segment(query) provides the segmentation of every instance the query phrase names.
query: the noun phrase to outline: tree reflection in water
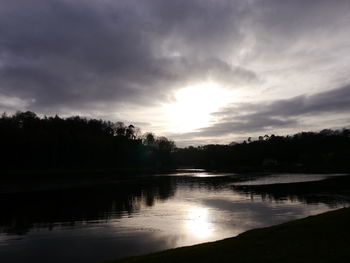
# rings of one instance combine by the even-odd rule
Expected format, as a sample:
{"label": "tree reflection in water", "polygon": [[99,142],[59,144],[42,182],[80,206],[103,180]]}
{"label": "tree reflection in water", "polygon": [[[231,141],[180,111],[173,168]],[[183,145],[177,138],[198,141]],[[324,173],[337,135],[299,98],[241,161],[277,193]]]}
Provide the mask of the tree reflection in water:
{"label": "tree reflection in water", "polygon": [[[220,239],[236,235],[250,229],[279,223],[306,216],[323,212],[338,207],[350,205],[350,177],[346,176],[319,181],[298,183],[267,185],[234,185],[240,179],[235,175],[220,174],[216,173],[211,176],[209,172],[195,171],[188,176],[183,173],[175,173],[171,175],[147,176],[116,181],[102,181],[68,188],[52,189],[34,186],[26,187],[32,191],[9,190],[2,183],[0,191],[0,258],[5,262],[48,262],[43,258],[36,257],[44,250],[52,263],[67,262],[96,262],[102,259],[129,256]],[[41,189],[34,192],[33,188]]]}
{"label": "tree reflection in water", "polygon": [[6,191],[2,183],[0,191],[0,258],[5,262],[47,262],[46,255],[52,263],[69,262],[96,262],[103,259],[124,257],[225,238],[241,233],[249,229],[275,224],[326,211],[332,208],[350,204],[350,177],[333,178],[325,181],[278,185],[234,185],[238,180],[236,175],[229,176],[216,173],[211,177],[209,171],[202,177],[195,171],[194,176],[175,173],[171,175],[165,175],[133,178],[117,182],[109,181],[94,183],[88,185],[63,189],[20,192],[21,191]]}
{"label": "tree reflection in water", "polygon": [[136,180],[132,180],[121,183],[113,183],[77,188],[43,191],[7,193],[0,193],[0,205],[1,209],[0,226],[0,232],[19,234],[25,234],[32,228],[45,228],[52,229],[58,226],[77,226],[92,222],[106,222],[111,219],[131,215],[139,210],[142,205],[151,206],[159,200],[164,200],[174,195],[176,188],[176,184],[174,178],[168,177],[150,177]]}
{"label": "tree reflection in water", "polygon": [[[232,186],[235,177],[213,175],[213,177],[186,177],[173,175],[175,176],[157,176],[143,177],[122,182],[92,185],[87,187],[78,187],[66,189],[41,191],[5,193],[0,193],[0,205],[1,209],[0,226],[0,233],[25,234],[32,228],[45,228],[52,229],[58,226],[77,226],[90,223],[103,222],[127,216],[132,216],[140,210],[142,206],[151,207],[161,201],[174,197],[178,187],[186,187],[193,190],[205,189],[205,191],[216,192],[231,188],[232,194],[249,196],[252,200],[256,199],[282,202],[286,199],[290,202],[313,203],[322,203],[332,207],[338,204],[345,204],[350,202],[350,192],[348,188],[350,181],[349,176],[340,177],[322,181],[277,185]],[[196,206],[190,206],[187,217],[187,227],[195,236],[210,236],[214,227],[209,223],[210,213],[206,207]]]}

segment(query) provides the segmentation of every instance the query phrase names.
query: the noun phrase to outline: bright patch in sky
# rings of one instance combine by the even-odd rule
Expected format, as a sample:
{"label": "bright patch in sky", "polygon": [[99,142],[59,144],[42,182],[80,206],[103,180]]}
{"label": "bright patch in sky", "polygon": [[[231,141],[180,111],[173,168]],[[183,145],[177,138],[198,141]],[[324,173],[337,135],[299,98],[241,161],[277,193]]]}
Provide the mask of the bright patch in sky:
{"label": "bright patch in sky", "polygon": [[40,115],[68,117],[76,115],[131,124],[141,128],[143,132],[150,132],[173,139],[180,146],[226,143],[266,134],[286,135],[302,131],[315,131],[327,128],[337,129],[349,126],[350,102],[350,0],[329,1],[321,0],[307,1],[255,0],[148,1],[44,0],[1,1],[0,16],[1,33],[0,50],[0,113],[31,110]]}
{"label": "bright patch in sky", "polygon": [[192,131],[199,128],[208,126],[212,120],[212,116],[210,114],[216,111],[230,102],[231,92],[222,88],[215,84],[210,83],[201,85],[188,87],[178,90],[175,95],[176,102],[164,105],[164,109],[166,113],[169,124],[168,126],[170,131],[175,132],[185,132]]}

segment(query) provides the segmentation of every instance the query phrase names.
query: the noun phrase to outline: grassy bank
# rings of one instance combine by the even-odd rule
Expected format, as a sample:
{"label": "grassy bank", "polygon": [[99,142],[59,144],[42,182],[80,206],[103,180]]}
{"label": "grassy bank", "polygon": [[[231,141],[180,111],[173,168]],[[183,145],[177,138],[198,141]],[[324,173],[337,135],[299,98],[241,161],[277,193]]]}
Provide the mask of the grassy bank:
{"label": "grassy bank", "polygon": [[284,262],[338,262],[349,262],[350,256],[350,208],[346,208],[314,216],[313,216],[275,226],[247,231],[234,238],[192,246],[174,249],[138,257],[134,257],[107,262],[143,263],[148,262],[152,263],[163,262],[233,262],[237,263],[260,262],[277,263]]}

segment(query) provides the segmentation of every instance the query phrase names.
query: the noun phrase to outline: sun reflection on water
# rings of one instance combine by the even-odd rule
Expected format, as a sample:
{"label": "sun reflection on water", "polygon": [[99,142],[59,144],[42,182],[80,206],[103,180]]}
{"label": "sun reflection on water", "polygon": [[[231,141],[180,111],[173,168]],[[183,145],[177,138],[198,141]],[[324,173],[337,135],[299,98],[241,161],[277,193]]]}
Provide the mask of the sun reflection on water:
{"label": "sun reflection on water", "polygon": [[209,223],[208,209],[204,208],[196,207],[189,209],[188,214],[187,228],[197,237],[200,238],[204,238],[208,237],[212,234],[213,230],[213,229],[210,222]]}

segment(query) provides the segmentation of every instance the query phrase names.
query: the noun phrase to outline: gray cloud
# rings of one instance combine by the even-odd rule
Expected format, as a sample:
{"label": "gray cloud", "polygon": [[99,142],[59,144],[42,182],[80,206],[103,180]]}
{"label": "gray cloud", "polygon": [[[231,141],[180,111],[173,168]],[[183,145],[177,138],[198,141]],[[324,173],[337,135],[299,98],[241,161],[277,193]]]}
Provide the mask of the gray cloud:
{"label": "gray cloud", "polygon": [[141,103],[146,105],[166,100],[170,90],[204,79],[213,79],[218,81],[239,83],[258,79],[254,73],[239,66],[233,66],[222,60],[228,45],[235,46],[226,39],[239,34],[234,22],[234,15],[242,13],[229,1],[169,1],[130,1],[123,3],[119,1],[68,1],[62,0],[38,1],[3,1],[0,13],[0,31],[2,38],[0,45],[0,94],[33,100],[31,107],[39,111],[48,108],[62,108],[66,107],[82,109],[98,104]]}
{"label": "gray cloud", "polygon": [[[197,85],[207,81],[212,81],[227,89],[256,90],[256,102],[235,105],[215,115],[216,124],[185,135],[177,135],[181,139],[200,141],[199,136],[220,136],[234,132],[241,133],[297,125],[303,117],[326,113],[348,112],[347,102],[350,64],[348,58],[350,43],[350,1],[340,0],[331,3],[327,0],[308,1],[296,0],[179,0],[175,1],[155,0],[132,0],[124,1],[102,0],[2,0],[0,13],[0,110],[33,110],[39,113],[85,113],[89,116],[125,119],[132,115],[142,115],[145,109],[173,100],[172,91],[191,85]],[[260,96],[271,96],[275,99],[272,103],[257,102]],[[126,116],[121,113],[129,108],[139,107]],[[344,86],[344,88],[327,92],[329,87]],[[138,121],[149,123],[150,119],[138,117]],[[319,94],[308,96],[302,94],[311,92]],[[281,97],[293,97],[282,101]]]}
{"label": "gray cloud", "polygon": [[[311,95],[304,95],[295,97],[288,99],[278,100],[270,102],[252,104],[250,103],[237,104],[229,106],[213,114],[217,117],[217,121],[214,125],[200,129],[195,132],[186,133],[179,135],[174,135],[176,139],[183,140],[201,137],[218,137],[231,134],[250,134],[268,132],[273,133],[278,129],[287,127],[292,129],[305,117],[317,118],[320,115],[327,115],[337,113],[341,113],[350,114],[350,84],[349,85],[336,89]],[[326,123],[321,123],[321,128],[329,128]]]}
{"label": "gray cloud", "polygon": [[243,112],[252,112],[247,114],[243,114],[241,118],[244,118],[249,116],[264,117],[288,118],[295,117],[302,115],[310,115],[335,112],[335,113],[342,112],[350,112],[350,84],[342,87],[328,91],[318,93],[311,95],[304,95],[298,96],[288,99],[283,99],[270,102],[255,104],[243,104],[233,105],[224,109],[221,111],[213,114],[226,120],[237,114],[241,114]]}

